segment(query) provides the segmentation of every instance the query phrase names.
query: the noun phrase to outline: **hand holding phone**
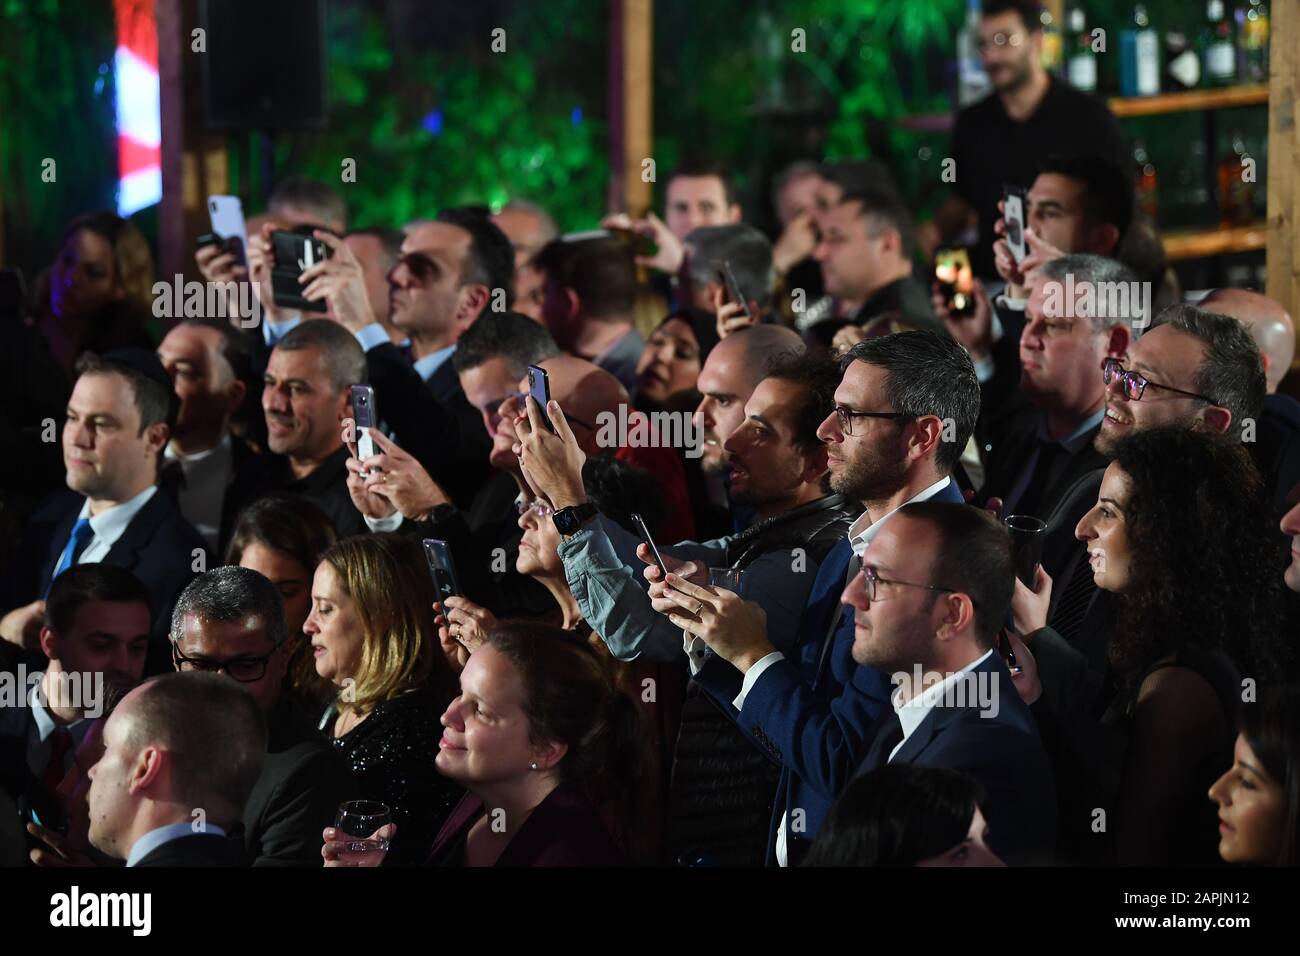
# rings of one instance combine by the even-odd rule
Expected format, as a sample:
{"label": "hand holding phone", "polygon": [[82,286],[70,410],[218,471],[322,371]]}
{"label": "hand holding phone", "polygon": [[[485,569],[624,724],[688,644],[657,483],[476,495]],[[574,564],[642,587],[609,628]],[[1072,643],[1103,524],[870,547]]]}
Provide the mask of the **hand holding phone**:
{"label": "hand holding phone", "polygon": [[375,455],[375,445],[370,433],[372,429],[378,427],[378,421],[373,387],[367,385],[352,385],[351,390],[351,403],[356,435],[357,456],[359,460],[367,459]]}
{"label": "hand holding phone", "polygon": [[423,539],[422,542],[434,584],[437,600],[441,605],[446,598],[463,595],[448,542],[437,539]]}
{"label": "hand holding phone", "polygon": [[936,250],[935,257],[934,276],[944,300],[945,307],[951,316],[961,318],[972,316],[975,310],[974,289],[974,279],[968,252],[965,248],[945,248]]}
{"label": "hand holding phone", "polygon": [[742,295],[732,269],[728,260],[721,260],[717,271],[718,279],[725,291],[726,301],[740,306],[744,318],[752,318],[752,314],[745,299]]}
{"label": "hand holding phone", "polygon": [[632,513],[631,519],[635,525],[642,540],[649,550],[665,582],[669,572],[643,518],[639,513]]}

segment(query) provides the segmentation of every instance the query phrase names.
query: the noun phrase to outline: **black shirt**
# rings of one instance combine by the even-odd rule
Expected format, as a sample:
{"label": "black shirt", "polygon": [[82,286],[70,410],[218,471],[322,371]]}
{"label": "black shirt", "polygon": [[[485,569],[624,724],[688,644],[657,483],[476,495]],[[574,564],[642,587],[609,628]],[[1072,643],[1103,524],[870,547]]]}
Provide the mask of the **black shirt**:
{"label": "black shirt", "polygon": [[258,499],[274,492],[281,492],[306,499],[319,508],[331,522],[340,538],[369,532],[364,519],[353,503],[346,484],[347,477],[346,462],[350,454],[346,446],[341,447],[304,478],[294,478],[287,456],[267,452],[252,459],[237,471],[227,495],[227,507],[223,510],[222,551],[229,540],[240,512]]}
{"label": "black shirt", "polygon": [[957,113],[950,147],[956,163],[955,184],[956,193],[979,213],[979,242],[971,254],[973,268],[978,276],[996,277],[992,254],[993,228],[1004,184],[1029,188],[1045,160],[1056,155],[1097,156],[1111,160],[1122,170],[1129,170],[1128,144],[1119,123],[1101,99],[1074,89],[1050,76],[1048,90],[1035,112],[1024,123],[1011,120],[996,92]]}

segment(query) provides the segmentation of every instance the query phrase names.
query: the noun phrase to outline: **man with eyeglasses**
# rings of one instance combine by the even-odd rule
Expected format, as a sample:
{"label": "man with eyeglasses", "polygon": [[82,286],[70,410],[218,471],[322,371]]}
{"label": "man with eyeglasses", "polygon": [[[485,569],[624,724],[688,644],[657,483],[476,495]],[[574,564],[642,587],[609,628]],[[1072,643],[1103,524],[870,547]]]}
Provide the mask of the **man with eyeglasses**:
{"label": "man with eyeglasses", "polygon": [[768,861],[780,865],[797,865],[816,836],[834,798],[848,781],[869,728],[889,705],[888,679],[880,670],[859,667],[852,657],[854,626],[852,610],[841,607],[839,598],[860,557],[898,509],[909,502],[935,500],[962,503],[963,497],[951,475],[972,432],[979,408],[979,386],[968,354],[947,335],[916,330],[865,340],[841,359],[842,379],[834,394],[835,407],[818,428],[817,435],[826,446],[831,489],[862,505],[864,512],[822,562],[806,602],[791,656],[778,651],[763,608],[726,591],[700,586],[672,573],[665,587],[656,570],[647,568],[652,606],[678,626],[706,642],[714,656],[694,677],[711,697],[782,770],[773,812]]}
{"label": "man with eyeglasses", "polygon": [[1009,864],[1049,863],[1056,841],[1055,802],[1051,769],[1033,717],[1013,686],[1013,679],[994,645],[1011,601],[1014,572],[1008,537],[991,516],[976,509],[940,500],[905,505],[871,542],[863,556],[862,568],[844,589],[842,601],[852,609],[854,623],[853,660],[892,676],[891,706],[870,733],[857,770],[858,776],[888,764],[908,764],[963,771],[981,783],[987,796],[981,807],[989,824],[990,847]]}
{"label": "man with eyeglasses", "polygon": [[[1020,336],[1020,390],[1030,404],[986,422],[986,478],[977,498],[1007,514],[1030,515],[1047,520],[1064,493],[1083,475],[1105,466],[1105,459],[1091,446],[1102,424],[1107,392],[1100,373],[1103,358],[1123,356],[1131,340],[1135,306],[1129,295],[1130,315],[1109,315],[1107,289],[1136,287],[1136,275],[1117,262],[1097,256],[1075,255],[1053,260],[1036,271],[1031,279],[1025,326]],[[1070,301],[1065,290],[1092,290],[1094,303],[1090,308],[1080,294]]]}
{"label": "man with eyeglasses", "polygon": [[354,779],[306,718],[304,703],[296,700],[285,685],[286,668],[301,635],[287,635],[282,598],[269,580],[253,570],[224,565],[196,578],[181,595],[174,611],[170,636],[175,670],[224,674],[251,695],[268,724],[267,755],[243,813],[246,866],[320,866],[319,833],[331,821],[339,804],[355,795]]}
{"label": "man with eyeglasses", "polygon": [[1125,135],[1102,99],[1072,88],[1050,75],[1041,63],[1044,36],[1041,23],[1042,5],[1036,0],[984,0],[978,42],[982,65],[994,89],[987,97],[960,110],[955,121],[948,155],[956,161],[954,192],[936,214],[934,221],[925,231],[924,249],[931,250],[940,243],[972,245],[964,238],[978,221],[978,238],[971,247],[972,268],[981,278],[996,279],[992,250],[1004,185],[1028,188],[1048,156],[1089,155],[1107,158],[1121,170],[1129,164]]}

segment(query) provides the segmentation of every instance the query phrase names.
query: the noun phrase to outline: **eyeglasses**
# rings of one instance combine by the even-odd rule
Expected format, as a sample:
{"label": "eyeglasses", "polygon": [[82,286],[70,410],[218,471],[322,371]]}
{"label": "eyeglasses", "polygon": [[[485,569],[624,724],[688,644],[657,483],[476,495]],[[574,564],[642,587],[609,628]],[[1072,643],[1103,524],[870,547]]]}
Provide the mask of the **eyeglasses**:
{"label": "eyeglasses", "polygon": [[1108,358],[1104,360],[1102,368],[1104,384],[1108,386],[1118,379],[1122,381],[1124,394],[1129,400],[1136,401],[1141,400],[1147,386],[1154,387],[1204,401],[1211,405],[1218,405],[1213,399],[1198,393],[1194,393],[1151,381],[1135,371],[1124,369],[1118,359]]}
{"label": "eyeglasses", "polygon": [[[868,600],[873,603],[880,599],[878,596],[880,584],[916,587],[942,593],[965,593],[953,589],[937,586],[881,578],[873,566],[862,563],[860,567],[865,579],[865,587]],[[978,608],[978,603],[971,597],[972,606]]]}
{"label": "eyeglasses", "polygon": [[422,286],[429,284],[431,280],[436,280],[441,271],[441,267],[427,256],[420,253],[408,253],[398,257],[396,262],[387,274],[390,281],[393,274],[399,266],[405,266],[415,283]]}
{"label": "eyeglasses", "polygon": [[875,418],[893,420],[904,420],[913,419],[918,417],[909,413],[857,411],[846,406],[837,404],[834,409],[841,430],[844,435],[849,436],[853,434],[851,421],[855,418]]}
{"label": "eyeglasses", "polygon": [[[526,400],[528,393],[516,391],[510,393],[506,396],[506,400],[513,399],[519,404],[521,411],[526,409]],[[588,422],[578,419],[564,411],[564,417],[567,422],[572,425],[577,425],[595,431],[596,427]]]}
{"label": "eyeglasses", "polygon": [[977,41],[977,48],[980,52],[984,52],[991,46],[1002,47],[1006,46],[1019,47],[1025,39],[1025,34],[1022,30],[1009,33],[1000,32],[993,34],[989,40],[981,38]]}
{"label": "eyeglasses", "polygon": [[551,516],[554,512],[553,507],[547,502],[539,498],[536,498],[531,501],[516,501],[516,513],[521,516],[531,510],[540,519],[544,519]]}
{"label": "eyeglasses", "polygon": [[172,644],[172,653],[174,665],[178,671],[186,672],[195,671],[207,673],[216,673],[224,671],[227,675],[238,682],[245,683],[256,682],[264,677],[268,663],[279,648],[262,657],[240,657],[224,661],[218,661],[205,658],[188,658],[181,654],[176,644]]}

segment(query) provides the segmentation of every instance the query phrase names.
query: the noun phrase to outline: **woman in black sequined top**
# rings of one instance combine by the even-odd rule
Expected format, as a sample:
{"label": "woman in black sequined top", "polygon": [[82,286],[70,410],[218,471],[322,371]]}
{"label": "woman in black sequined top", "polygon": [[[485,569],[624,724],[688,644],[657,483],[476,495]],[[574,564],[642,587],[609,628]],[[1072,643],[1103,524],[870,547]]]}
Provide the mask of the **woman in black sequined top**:
{"label": "woman in black sequined top", "polygon": [[386,858],[387,866],[420,862],[463,790],[439,773],[435,765],[441,729],[439,718],[454,695],[450,668],[436,641],[432,609],[435,595],[416,541],[395,536],[366,535],[343,540],[326,552],[314,575],[311,611],[304,628],[311,640],[317,672],[340,690],[322,717],[320,727],[357,776],[361,797],[386,803],[399,830]]}

